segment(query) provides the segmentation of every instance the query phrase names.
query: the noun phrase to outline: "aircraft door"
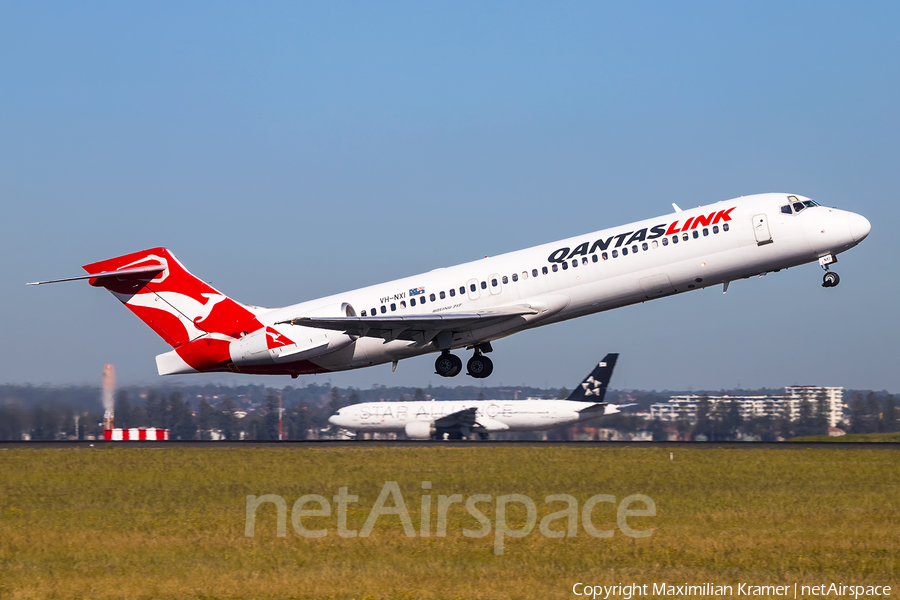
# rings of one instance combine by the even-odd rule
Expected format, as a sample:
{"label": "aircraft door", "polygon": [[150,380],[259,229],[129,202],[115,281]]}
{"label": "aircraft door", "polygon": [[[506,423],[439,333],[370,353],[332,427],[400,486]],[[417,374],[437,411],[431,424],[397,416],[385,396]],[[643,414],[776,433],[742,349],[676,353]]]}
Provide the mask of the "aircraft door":
{"label": "aircraft door", "polygon": [[501,293],[502,289],[501,275],[495,273],[489,276],[488,281],[489,288],[491,295],[497,295]]}
{"label": "aircraft door", "polygon": [[755,236],[758,246],[768,244],[773,242],[769,228],[766,214],[758,214],[753,217],[753,227]]}
{"label": "aircraft door", "polygon": [[480,296],[479,283],[479,279],[470,279],[466,284],[467,293],[470,300],[477,300]]}

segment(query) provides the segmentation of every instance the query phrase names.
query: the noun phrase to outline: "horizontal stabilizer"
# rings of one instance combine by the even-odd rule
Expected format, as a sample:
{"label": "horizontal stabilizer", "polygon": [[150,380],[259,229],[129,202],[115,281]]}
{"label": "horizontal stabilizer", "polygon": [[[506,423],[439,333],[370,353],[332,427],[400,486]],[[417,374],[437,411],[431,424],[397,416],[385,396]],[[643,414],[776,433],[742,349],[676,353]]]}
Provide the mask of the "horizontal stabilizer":
{"label": "horizontal stabilizer", "polygon": [[114,278],[118,279],[135,278],[140,279],[140,275],[150,276],[145,279],[151,279],[166,268],[162,265],[151,265],[127,269],[108,271],[66,278],[51,280],[26,283],[26,285],[36,285],[90,279],[102,280]]}

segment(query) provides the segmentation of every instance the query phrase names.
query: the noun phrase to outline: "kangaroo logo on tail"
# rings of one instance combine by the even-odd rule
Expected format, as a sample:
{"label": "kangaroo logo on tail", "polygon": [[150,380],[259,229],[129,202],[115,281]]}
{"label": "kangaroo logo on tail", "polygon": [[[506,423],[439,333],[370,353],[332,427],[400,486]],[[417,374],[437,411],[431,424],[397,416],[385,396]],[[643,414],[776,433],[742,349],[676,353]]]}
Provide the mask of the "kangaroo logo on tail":
{"label": "kangaroo logo on tail", "polygon": [[[156,248],[89,264],[82,267],[89,273],[102,275],[89,280],[92,285],[106,288],[170,345],[175,348],[204,336],[227,341],[238,339],[242,333],[255,331],[262,326],[249,308],[229,298],[192,274],[166,248]],[[115,276],[115,271],[132,270],[143,266],[160,266],[160,271]]]}

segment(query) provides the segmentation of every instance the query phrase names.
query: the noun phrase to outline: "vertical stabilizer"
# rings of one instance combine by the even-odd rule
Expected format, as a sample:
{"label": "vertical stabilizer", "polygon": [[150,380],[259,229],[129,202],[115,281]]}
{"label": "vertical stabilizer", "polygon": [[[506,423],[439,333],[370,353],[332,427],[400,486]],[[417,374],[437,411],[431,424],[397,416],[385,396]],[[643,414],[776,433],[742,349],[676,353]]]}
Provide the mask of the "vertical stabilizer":
{"label": "vertical stabilizer", "polygon": [[229,298],[192,274],[166,248],[155,248],[90,264],[83,267],[91,276],[90,285],[106,288],[170,345],[175,348],[201,337],[224,341],[239,339],[242,333],[251,332],[261,327],[254,313],[247,307]]}

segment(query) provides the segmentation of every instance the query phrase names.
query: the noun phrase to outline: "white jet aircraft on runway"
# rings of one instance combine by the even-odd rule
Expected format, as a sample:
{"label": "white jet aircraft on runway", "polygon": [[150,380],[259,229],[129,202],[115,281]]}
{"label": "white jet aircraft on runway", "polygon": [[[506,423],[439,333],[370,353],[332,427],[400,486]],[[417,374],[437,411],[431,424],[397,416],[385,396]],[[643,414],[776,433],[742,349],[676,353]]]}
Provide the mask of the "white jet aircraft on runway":
{"label": "white jet aircraft on runway", "polygon": [[772,193],[749,196],[683,211],[673,204],[676,213],[413,276],[276,309],[261,308],[235,302],[188,272],[166,248],[156,248],[86,265],[88,275],[55,281],[89,279],[92,286],[105,287],[174,348],[156,357],[159,375],[205,372],[300,375],[346,370],[386,363],[437,351],[436,374],[452,378],[464,367],[452,349],[472,349],[466,373],[479,379],[492,373],[491,342],[524,330],[674,294],[721,284],[725,290],[731,281],[816,261],[826,270],[823,287],[838,285],[838,275],[828,270],[838,254],[859,244],[870,232],[870,222],[862,215],[823,206],[803,196]]}
{"label": "white jet aircraft on runway", "polygon": [[566,400],[503,400],[370,402],[343,407],[328,419],[331,424],[360,434],[378,432],[405,433],[408,438],[418,440],[471,438],[476,434],[482,439],[487,439],[489,433],[545,430],[620,412],[621,406],[604,402],[604,396],[619,354],[610,353],[599,363]]}

